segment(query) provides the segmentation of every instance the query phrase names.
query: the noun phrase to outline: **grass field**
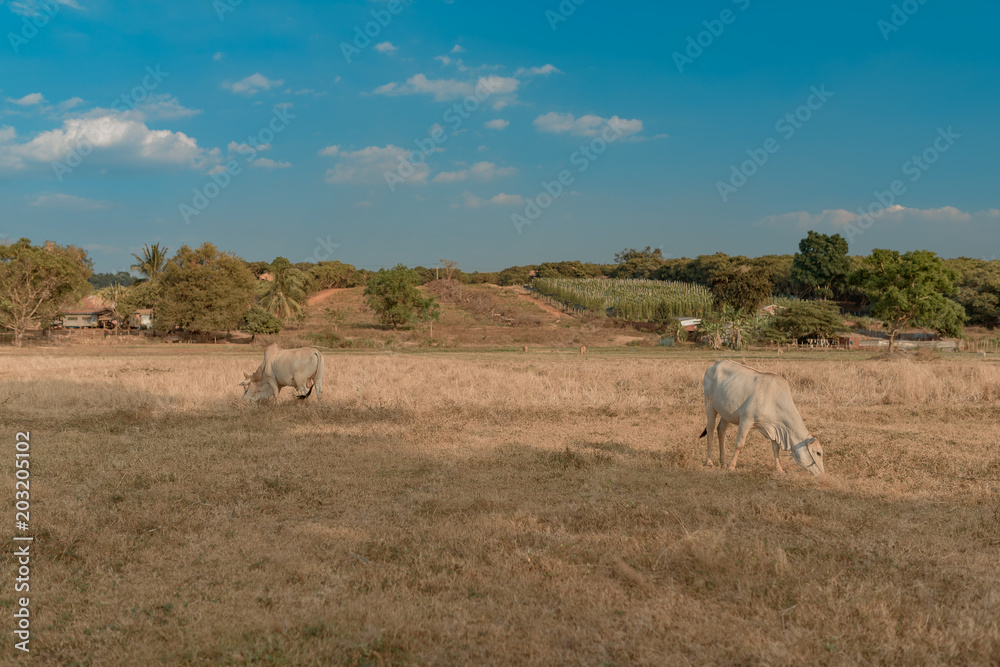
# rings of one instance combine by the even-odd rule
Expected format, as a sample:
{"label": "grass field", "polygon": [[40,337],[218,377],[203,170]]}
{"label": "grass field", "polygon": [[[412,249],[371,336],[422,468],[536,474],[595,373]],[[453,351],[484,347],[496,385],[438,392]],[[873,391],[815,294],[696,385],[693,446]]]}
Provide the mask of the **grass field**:
{"label": "grass field", "polygon": [[752,365],[787,376],[804,420],[824,446],[828,475],[814,479],[787,458],[785,477],[772,472],[770,445],[753,433],[734,474],[703,466],[701,378],[713,355],[650,349],[581,355],[553,352],[328,353],[323,402],[297,402],[286,393],[275,405],[247,405],[236,383],[260,362],[259,348],[172,346],[0,351],[0,419],[7,444],[0,455],[9,526],[0,568],[4,663],[13,659],[14,433],[31,430],[32,652],[37,664],[125,665],[172,664],[998,664],[1000,649],[1000,365],[962,355],[930,359],[869,360],[844,353],[826,359],[760,358]]}

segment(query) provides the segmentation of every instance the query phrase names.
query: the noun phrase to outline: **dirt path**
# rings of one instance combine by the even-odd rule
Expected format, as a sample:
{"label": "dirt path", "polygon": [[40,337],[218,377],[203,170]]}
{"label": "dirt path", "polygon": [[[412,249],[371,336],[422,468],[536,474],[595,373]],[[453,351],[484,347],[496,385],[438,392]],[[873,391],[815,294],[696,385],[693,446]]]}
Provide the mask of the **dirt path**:
{"label": "dirt path", "polygon": [[321,304],[327,300],[336,293],[345,291],[352,288],[329,288],[331,289],[322,290],[309,297],[307,303],[310,306]]}
{"label": "dirt path", "polygon": [[546,312],[560,319],[572,316],[568,313],[556,308],[546,303],[541,299],[532,295],[532,294],[521,287],[514,287],[514,292],[519,298],[534,304]]}

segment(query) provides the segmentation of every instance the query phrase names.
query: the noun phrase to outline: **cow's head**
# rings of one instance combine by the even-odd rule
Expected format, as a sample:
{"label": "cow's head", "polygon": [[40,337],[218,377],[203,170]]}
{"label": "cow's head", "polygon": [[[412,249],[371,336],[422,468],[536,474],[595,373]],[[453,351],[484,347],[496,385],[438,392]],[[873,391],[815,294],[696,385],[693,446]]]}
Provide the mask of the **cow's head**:
{"label": "cow's head", "polygon": [[810,437],[805,440],[791,447],[791,452],[797,463],[805,469],[815,475],[824,474],[823,453],[822,446],[816,437]]}
{"label": "cow's head", "polygon": [[244,387],[244,394],[242,399],[256,401],[269,398],[273,396],[271,386],[263,381],[263,374],[258,371],[253,374],[244,372],[245,380],[238,385]]}

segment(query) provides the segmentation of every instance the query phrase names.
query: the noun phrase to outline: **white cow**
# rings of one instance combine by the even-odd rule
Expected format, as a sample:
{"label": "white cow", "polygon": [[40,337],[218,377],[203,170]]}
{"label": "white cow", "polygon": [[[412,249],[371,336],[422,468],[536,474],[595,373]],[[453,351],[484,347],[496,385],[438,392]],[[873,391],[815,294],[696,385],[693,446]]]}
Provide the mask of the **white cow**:
{"label": "white cow", "polygon": [[245,388],[243,399],[256,401],[277,396],[281,388],[288,386],[294,387],[298,398],[305,399],[316,389],[318,401],[321,397],[324,368],[324,357],[320,351],[311,347],[282,350],[276,344],[272,344],[265,349],[264,360],[253,374],[244,373],[245,380],[239,384]]}
{"label": "white cow", "polygon": [[779,450],[789,451],[800,466],[815,475],[824,473],[822,448],[818,440],[810,435],[793,403],[789,383],[777,374],[756,371],[734,361],[723,360],[715,363],[705,373],[704,390],[707,425],[700,437],[708,436],[705,465],[711,465],[712,439],[717,417],[721,418],[718,424],[719,454],[720,465],[724,465],[724,439],[729,424],[738,424],[734,455],[727,469],[733,470],[751,428],[771,439],[776,471],[784,473],[778,458]]}

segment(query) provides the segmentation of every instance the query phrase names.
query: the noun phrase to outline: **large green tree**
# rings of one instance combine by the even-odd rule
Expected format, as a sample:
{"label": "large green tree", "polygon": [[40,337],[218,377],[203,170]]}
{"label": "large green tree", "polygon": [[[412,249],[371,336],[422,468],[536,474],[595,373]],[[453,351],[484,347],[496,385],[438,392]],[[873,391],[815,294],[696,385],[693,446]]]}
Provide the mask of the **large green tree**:
{"label": "large green tree", "polygon": [[615,255],[616,266],[613,278],[627,278],[648,279],[654,277],[664,264],[664,260],[661,249],[648,247],[643,249],[626,248]]}
{"label": "large green tree", "polygon": [[415,271],[408,269],[402,263],[390,270],[383,269],[370,276],[364,293],[368,305],[375,313],[382,323],[395,329],[414,322],[438,319],[440,310],[433,297],[423,297],[417,288],[420,278]]}
{"label": "large green tree", "polygon": [[791,271],[791,284],[804,297],[826,299],[833,298],[836,292],[844,283],[850,270],[847,241],[840,234],[828,235],[808,230],[806,237],[799,242],[799,252],[794,255]]}
{"label": "large green tree", "polygon": [[211,243],[205,243],[196,250],[184,245],[168,263],[160,279],[160,292],[155,314],[154,327],[159,330],[181,329],[200,332],[238,329],[243,314],[252,304],[257,280],[245,262],[235,255],[219,251]]}
{"label": "large green tree", "polygon": [[710,282],[717,310],[727,306],[748,315],[752,314],[771,297],[773,288],[768,272],[765,268],[746,264],[736,266],[721,268],[712,275]]}
{"label": "large green tree", "polygon": [[871,304],[871,315],[882,320],[889,332],[890,340],[890,351],[895,350],[898,333],[907,326],[918,325],[933,329],[945,335],[956,336],[961,334],[966,315],[962,306],[949,298],[956,290],[954,281],[959,277],[955,270],[947,268],[935,253],[928,251],[914,251],[903,254],[893,250],[874,249],[851,279]]}
{"label": "large green tree", "polygon": [[283,321],[300,314],[305,296],[303,285],[305,278],[301,271],[293,267],[286,258],[278,257],[271,263],[269,272],[272,279],[259,281],[258,286],[258,299],[261,307],[267,312],[277,317]]}
{"label": "large green tree", "polygon": [[960,276],[957,282],[958,290],[954,298],[965,310],[968,316],[970,325],[983,326],[993,329],[1000,326],[1000,261],[994,260],[989,261],[964,258],[945,260],[946,265],[960,272]]}
{"label": "large green tree", "polygon": [[52,242],[47,242],[41,246],[34,246],[29,239],[22,238],[15,243],[0,246],[0,327],[13,331],[15,346],[21,346],[24,332],[37,322],[47,325],[56,315],[59,309],[80,299],[90,288],[88,281],[92,271],[90,262],[82,249],[72,246],[60,246]]}
{"label": "large green tree", "polygon": [[130,267],[130,270],[141,274],[147,278],[150,282],[155,282],[163,272],[166,266],[168,248],[160,246],[158,242],[151,245],[144,244],[141,255],[132,253],[137,262]]}
{"label": "large green tree", "polygon": [[790,304],[776,315],[771,323],[772,328],[786,338],[798,340],[814,338],[829,338],[846,329],[838,307],[834,303],[819,301],[797,301]]}

